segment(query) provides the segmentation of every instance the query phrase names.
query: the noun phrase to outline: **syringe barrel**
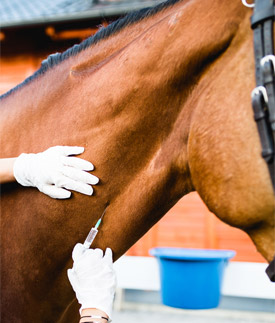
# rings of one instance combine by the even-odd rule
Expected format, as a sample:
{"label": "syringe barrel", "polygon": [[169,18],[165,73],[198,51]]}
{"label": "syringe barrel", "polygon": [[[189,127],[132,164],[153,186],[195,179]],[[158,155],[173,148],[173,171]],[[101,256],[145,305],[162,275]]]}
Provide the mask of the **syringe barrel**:
{"label": "syringe barrel", "polygon": [[95,228],[92,228],[89,233],[84,243],[84,247],[88,249],[89,247],[90,249],[90,247],[98,232],[99,231]]}

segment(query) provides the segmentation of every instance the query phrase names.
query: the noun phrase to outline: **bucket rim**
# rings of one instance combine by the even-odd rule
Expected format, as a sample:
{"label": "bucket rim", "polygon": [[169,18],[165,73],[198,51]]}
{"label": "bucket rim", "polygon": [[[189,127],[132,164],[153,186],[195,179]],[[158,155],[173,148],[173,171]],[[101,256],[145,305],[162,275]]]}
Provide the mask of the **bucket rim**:
{"label": "bucket rim", "polygon": [[235,250],[217,249],[211,249],[189,248],[167,247],[157,247],[149,250],[149,254],[157,258],[181,260],[198,260],[196,261],[205,260],[222,260],[229,259],[233,258],[236,254]]}

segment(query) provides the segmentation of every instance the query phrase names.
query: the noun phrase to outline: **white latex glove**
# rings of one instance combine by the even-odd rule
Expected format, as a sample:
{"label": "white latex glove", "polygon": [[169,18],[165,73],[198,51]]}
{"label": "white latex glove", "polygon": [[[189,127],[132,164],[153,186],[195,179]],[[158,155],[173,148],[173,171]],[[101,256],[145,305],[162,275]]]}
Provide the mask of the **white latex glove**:
{"label": "white latex glove", "polygon": [[93,189],[91,185],[97,184],[99,180],[97,177],[86,172],[94,169],[93,164],[88,161],[75,157],[68,157],[71,155],[75,155],[83,153],[84,147],[61,146],[56,146],[50,148],[43,152],[36,154],[21,154],[15,161],[13,170],[15,179],[23,186],[31,186],[36,187],[45,194],[53,198],[62,199],[68,198],[72,195],[69,190],[73,190],[83,194],[89,195],[93,195]]}
{"label": "white latex glove", "polygon": [[96,308],[106,313],[111,320],[113,302],[116,286],[116,276],[113,268],[112,253],[112,249],[107,248],[104,257],[102,249],[86,249],[83,244],[77,243],[74,248],[72,254],[73,262],[73,268],[67,271],[68,277],[79,303],[81,306],[80,312],[86,308]]}

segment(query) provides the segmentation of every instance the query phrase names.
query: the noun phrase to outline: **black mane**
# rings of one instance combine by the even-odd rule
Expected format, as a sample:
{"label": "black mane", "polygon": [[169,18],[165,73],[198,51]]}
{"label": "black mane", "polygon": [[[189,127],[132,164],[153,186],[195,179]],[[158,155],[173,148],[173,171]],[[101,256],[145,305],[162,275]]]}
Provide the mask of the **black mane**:
{"label": "black mane", "polygon": [[94,35],[81,42],[81,43],[72,47],[68,49],[62,53],[58,53],[50,55],[41,63],[41,67],[33,74],[22,82],[1,96],[0,95],[0,99],[6,97],[20,88],[29,83],[36,78],[47,71],[54,66],[60,63],[70,57],[76,55],[90,46],[97,43],[102,40],[107,38],[123,29],[124,28],[141,20],[145,18],[153,15],[168,7],[173,5],[182,0],[168,0],[154,7],[143,8],[143,9],[129,13],[124,17],[114,22],[106,27],[101,29]]}

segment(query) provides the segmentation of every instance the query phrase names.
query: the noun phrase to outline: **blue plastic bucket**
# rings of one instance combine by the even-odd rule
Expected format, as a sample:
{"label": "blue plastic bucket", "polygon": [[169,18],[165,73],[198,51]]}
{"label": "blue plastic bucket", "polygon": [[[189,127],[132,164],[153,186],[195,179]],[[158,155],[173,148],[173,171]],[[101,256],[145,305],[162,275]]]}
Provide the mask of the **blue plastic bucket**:
{"label": "blue plastic bucket", "polygon": [[219,305],[224,268],[230,258],[234,257],[235,252],[230,250],[191,249],[173,248],[155,248],[150,250],[150,254],[156,257],[158,261],[160,269],[161,289],[161,295],[163,304],[173,307],[187,309],[205,309],[214,308]]}

